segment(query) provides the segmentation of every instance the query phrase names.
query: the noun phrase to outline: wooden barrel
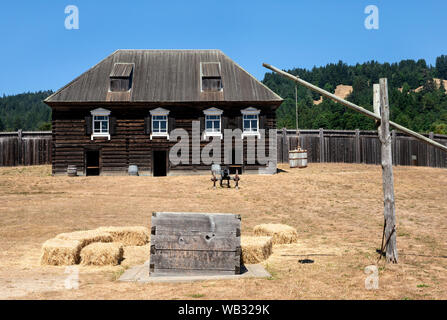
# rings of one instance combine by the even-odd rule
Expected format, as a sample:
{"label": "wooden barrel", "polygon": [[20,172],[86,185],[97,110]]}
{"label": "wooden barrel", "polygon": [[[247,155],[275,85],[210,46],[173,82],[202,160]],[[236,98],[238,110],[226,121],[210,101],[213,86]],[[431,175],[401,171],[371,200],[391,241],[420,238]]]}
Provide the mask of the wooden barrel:
{"label": "wooden barrel", "polygon": [[129,165],[128,170],[128,174],[131,176],[137,176],[139,175],[138,170],[138,169],[137,165]]}
{"label": "wooden barrel", "polygon": [[71,177],[73,177],[77,176],[77,167],[74,165],[68,165],[67,168],[67,175]]}
{"label": "wooden barrel", "polygon": [[289,164],[290,168],[303,168],[307,167],[307,150],[299,149],[297,150],[293,150],[289,151]]}

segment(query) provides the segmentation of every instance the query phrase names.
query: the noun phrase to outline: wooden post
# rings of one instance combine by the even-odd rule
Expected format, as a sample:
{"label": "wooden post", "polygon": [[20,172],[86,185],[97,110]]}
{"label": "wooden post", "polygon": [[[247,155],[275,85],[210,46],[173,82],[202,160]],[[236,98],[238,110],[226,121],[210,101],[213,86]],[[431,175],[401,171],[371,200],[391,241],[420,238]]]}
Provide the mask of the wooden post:
{"label": "wooden post", "polygon": [[392,163],[392,158],[391,137],[389,127],[389,106],[387,80],[385,77],[380,80],[380,104],[381,122],[378,131],[381,144],[381,151],[382,173],[383,182],[384,204],[385,232],[385,240],[386,258],[387,262],[398,263],[398,256],[396,244],[396,223],[395,210],[394,187],[394,181]]}
{"label": "wooden post", "polygon": [[23,149],[22,151],[23,145],[23,134],[22,129],[19,129],[18,132],[18,146],[17,161],[17,165],[25,165],[23,159]]}
{"label": "wooden post", "polygon": [[297,146],[296,150],[298,150],[300,149],[299,134],[299,129],[298,124],[299,126],[298,119],[298,111],[297,94],[297,84],[295,84],[295,98],[296,116],[296,130],[297,142]]}
{"label": "wooden post", "polygon": [[[435,149],[429,146],[427,148],[427,152],[428,158],[427,165],[431,167],[436,167],[435,160]],[[434,133],[432,132],[429,133],[429,138],[432,140],[434,140]]]}
{"label": "wooden post", "polygon": [[360,141],[360,133],[359,129],[356,129],[355,132],[355,159],[356,163],[360,163],[361,162],[361,158]]}
{"label": "wooden post", "polygon": [[289,143],[287,134],[287,130],[288,129],[284,128],[282,130],[282,146],[283,154],[282,159],[283,157],[283,162],[286,163],[288,162],[289,150]]}
{"label": "wooden post", "polygon": [[391,132],[392,148],[393,164],[399,163],[398,162],[398,154],[399,154],[397,150],[398,150],[396,146],[396,130],[392,130]]}
{"label": "wooden post", "polygon": [[324,154],[324,133],[322,128],[320,128],[319,131],[319,139],[320,145],[319,149],[320,153],[320,162],[324,162],[325,161]]}

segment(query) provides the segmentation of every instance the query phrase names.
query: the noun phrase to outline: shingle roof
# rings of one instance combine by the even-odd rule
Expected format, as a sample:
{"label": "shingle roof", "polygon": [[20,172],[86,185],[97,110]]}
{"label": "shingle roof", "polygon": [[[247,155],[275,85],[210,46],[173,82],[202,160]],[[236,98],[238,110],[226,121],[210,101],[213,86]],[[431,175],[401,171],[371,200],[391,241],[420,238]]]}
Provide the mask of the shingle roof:
{"label": "shingle roof", "polygon": [[[46,103],[63,102],[94,102],[117,101],[142,102],[201,102],[224,101],[275,102],[279,105],[282,99],[219,50],[117,50],[112,54],[46,99]],[[220,92],[200,92],[200,74],[201,62],[208,74],[220,72],[224,89]],[[119,93],[112,98],[109,91],[110,75],[117,75],[130,74],[132,71],[132,89],[126,94]],[[206,62],[220,63],[220,69],[216,69],[217,64],[207,64]]]}

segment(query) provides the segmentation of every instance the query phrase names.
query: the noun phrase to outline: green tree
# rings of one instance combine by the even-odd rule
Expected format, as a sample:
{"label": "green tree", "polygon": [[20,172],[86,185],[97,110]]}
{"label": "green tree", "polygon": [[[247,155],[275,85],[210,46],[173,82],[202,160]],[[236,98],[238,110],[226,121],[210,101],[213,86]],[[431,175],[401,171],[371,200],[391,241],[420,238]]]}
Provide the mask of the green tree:
{"label": "green tree", "polygon": [[51,122],[44,122],[40,123],[37,129],[40,131],[50,131],[52,129],[52,125]]}
{"label": "green tree", "polygon": [[436,76],[442,79],[447,79],[447,55],[442,55],[436,58]]}
{"label": "green tree", "polygon": [[440,134],[447,134],[447,123],[441,122],[436,122],[432,124],[430,130],[435,133]]}
{"label": "green tree", "polygon": [[40,92],[29,93],[25,93],[14,95],[0,97],[0,116],[5,130],[15,130],[19,129],[28,130],[37,130],[42,123],[51,122],[51,110],[47,105],[43,103],[43,100],[50,95],[53,91],[38,91]]}

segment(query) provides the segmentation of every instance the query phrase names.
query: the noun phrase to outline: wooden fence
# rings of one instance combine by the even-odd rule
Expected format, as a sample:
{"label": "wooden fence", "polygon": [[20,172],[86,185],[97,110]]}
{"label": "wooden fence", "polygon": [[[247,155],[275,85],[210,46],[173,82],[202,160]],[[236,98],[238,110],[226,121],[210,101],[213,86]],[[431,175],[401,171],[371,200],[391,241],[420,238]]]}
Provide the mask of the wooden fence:
{"label": "wooden fence", "polygon": [[52,144],[52,135],[51,131],[23,131],[19,130],[18,132],[0,132],[0,166],[9,166],[30,165],[51,164]]}
{"label": "wooden fence", "polygon": [[[308,151],[308,162],[334,162],[380,164],[381,158],[381,145],[377,135],[377,131],[343,130],[320,130],[300,130],[300,146]],[[30,132],[17,132],[0,132],[0,166],[51,164],[52,131]],[[420,141],[392,130],[393,165],[412,165],[438,167],[447,167],[447,153]],[[288,162],[288,151],[296,148],[297,144],[296,130],[278,129],[277,144],[277,156],[278,162]],[[447,146],[447,136],[430,133],[427,136]]]}
{"label": "wooden fence", "polygon": [[[308,162],[337,162],[352,163],[381,164],[381,144],[378,138],[377,131],[343,130],[320,130],[300,130],[299,140],[301,148],[306,149],[308,153]],[[393,165],[411,165],[437,167],[447,167],[447,153],[426,143],[393,130],[392,137]],[[289,130],[284,129],[278,130],[277,143],[277,155],[278,162],[288,162],[288,151],[297,148],[297,138],[295,130]],[[442,144],[447,146],[447,135],[440,135],[431,133],[426,136]]]}

